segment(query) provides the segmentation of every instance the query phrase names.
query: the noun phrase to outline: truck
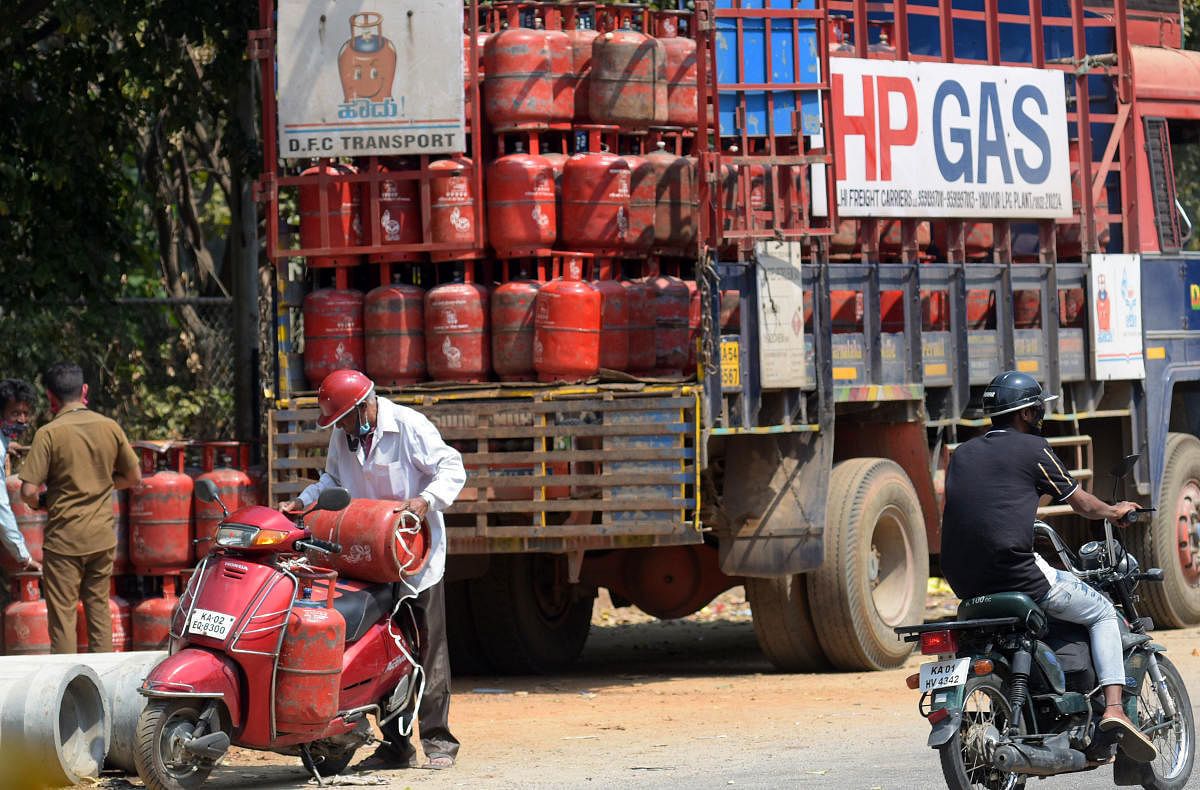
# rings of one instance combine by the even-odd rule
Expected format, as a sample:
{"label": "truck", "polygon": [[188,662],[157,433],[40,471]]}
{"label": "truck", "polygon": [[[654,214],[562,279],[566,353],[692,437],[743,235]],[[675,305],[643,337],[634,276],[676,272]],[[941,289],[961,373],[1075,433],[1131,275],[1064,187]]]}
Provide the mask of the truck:
{"label": "truck", "polygon": [[[633,4],[380,2],[372,43],[397,41],[399,120],[417,130],[381,139],[398,97],[368,101],[349,92],[305,118],[313,62],[344,39],[322,2],[261,0],[260,28],[250,39],[262,78],[265,169],[259,184],[275,283],[276,372],[267,429],[270,499],[292,497],[323,468],[328,433],[315,430],[318,348],[338,348],[335,364],[373,366],[355,356],[422,334],[430,380],[375,377],[379,392],[426,414],[464,457],[467,486],[448,512],[447,619],[455,671],[554,672],[578,658],[588,634],[596,591],[662,619],[690,615],[729,587],[744,585],[761,649],[781,671],[868,670],[900,666],[911,649],[891,629],[924,618],[929,578],[938,575],[941,497],[946,465],[956,445],[987,429],[978,401],[990,378],[1007,369],[1030,372],[1054,395],[1044,432],[1072,475],[1090,490],[1123,455],[1141,453],[1126,497],[1157,508],[1152,523],[1130,529],[1137,555],[1165,572],[1165,584],[1142,592],[1146,611],[1164,628],[1200,623],[1200,259],[1185,250],[1193,229],[1185,208],[1200,113],[1200,54],[1183,49],[1180,5],[1162,0],[697,0],[682,11]],[[673,371],[616,371],[593,364],[574,377],[532,375],[510,382],[485,365],[473,374],[435,373],[454,337],[429,322],[436,289],[457,286],[497,305],[502,285],[520,280],[536,291],[525,329],[548,333],[544,295],[607,278],[657,286],[655,305],[685,287],[687,363]],[[667,206],[695,230],[686,248],[582,245],[583,226],[609,206],[601,193],[582,214],[572,194],[572,161],[643,160],[663,151],[686,163],[681,200]],[[559,158],[556,191],[533,212],[558,210],[557,237],[501,251],[503,185],[489,168],[504,156]],[[415,329],[365,330],[322,317],[312,295],[354,292],[369,319],[372,288],[413,287],[426,315]],[[634,311],[624,331],[640,328],[661,359],[681,330],[679,317],[658,306]],[[592,115],[538,115],[530,96],[544,89],[548,108],[564,85],[590,96]],[[380,224],[399,183],[410,197],[411,236],[388,243]],[[1038,513],[1069,536],[1090,529],[1065,507],[1044,501]],[[607,105],[649,95],[648,120],[620,121]],[[682,38],[682,55],[660,88],[654,60]],[[488,349],[487,324],[460,330]],[[615,46],[631,60],[612,77]],[[601,356],[614,336],[601,318]],[[532,66],[504,60],[532,52]]]}

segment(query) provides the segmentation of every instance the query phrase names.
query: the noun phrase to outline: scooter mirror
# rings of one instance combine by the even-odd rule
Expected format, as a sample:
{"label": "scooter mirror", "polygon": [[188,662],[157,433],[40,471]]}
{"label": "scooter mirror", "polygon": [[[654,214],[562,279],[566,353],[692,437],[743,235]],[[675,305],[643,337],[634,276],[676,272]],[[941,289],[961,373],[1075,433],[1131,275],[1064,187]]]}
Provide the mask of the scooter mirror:
{"label": "scooter mirror", "polygon": [[218,500],[218,491],[216,485],[211,479],[201,478],[196,481],[194,489],[196,497],[201,501],[207,503],[211,503]]}
{"label": "scooter mirror", "polygon": [[336,511],[342,510],[350,504],[351,496],[347,489],[340,487],[335,487],[322,490],[318,497],[315,509],[319,510]]}

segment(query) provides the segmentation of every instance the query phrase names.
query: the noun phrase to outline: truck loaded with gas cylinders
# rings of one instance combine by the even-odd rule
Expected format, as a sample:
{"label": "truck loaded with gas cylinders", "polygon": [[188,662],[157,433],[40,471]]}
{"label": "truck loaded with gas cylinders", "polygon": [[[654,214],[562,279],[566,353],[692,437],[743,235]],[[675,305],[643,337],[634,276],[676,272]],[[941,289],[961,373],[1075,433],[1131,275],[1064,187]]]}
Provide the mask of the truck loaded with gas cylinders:
{"label": "truck loaded with gas cylinders", "polygon": [[[1072,475],[1090,489],[1093,470],[1140,453],[1126,496],[1158,508],[1151,522],[1130,528],[1125,540],[1166,582],[1144,592],[1143,611],[1162,627],[1200,623],[1200,258],[1185,252],[1192,224],[1176,192],[1176,174],[1196,161],[1200,53],[1183,50],[1180,6],[1161,0],[697,0],[685,12],[624,3],[377,0],[360,8],[314,0],[263,0],[249,52],[261,65],[265,170],[258,184],[275,278],[276,366],[267,455],[271,501],[293,496],[323,468],[328,434],[314,428],[316,386],[334,368],[363,369],[382,394],[426,413],[465,460],[468,484],[448,513],[447,626],[457,671],[547,672],[572,662],[585,644],[597,590],[663,619],[696,613],[725,589],[744,583],[760,644],[773,663],[788,670],[889,668],[904,662],[910,648],[891,629],[923,617],[929,576],[938,574],[941,484],[953,448],[987,427],[977,408],[981,389],[1001,370],[1026,370],[1056,395],[1044,431]],[[1038,514],[1070,539],[1091,529],[1063,507],[1045,502]]]}

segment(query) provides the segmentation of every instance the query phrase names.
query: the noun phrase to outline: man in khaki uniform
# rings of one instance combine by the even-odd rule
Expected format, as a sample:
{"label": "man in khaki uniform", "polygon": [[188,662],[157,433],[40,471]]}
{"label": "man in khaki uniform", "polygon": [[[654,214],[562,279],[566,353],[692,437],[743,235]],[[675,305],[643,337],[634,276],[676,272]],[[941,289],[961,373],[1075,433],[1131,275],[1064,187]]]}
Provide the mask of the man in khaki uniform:
{"label": "man in khaki uniform", "polygon": [[39,507],[38,488],[45,482],[48,517],[44,540],[42,593],[47,605],[51,644],[53,653],[76,653],[76,618],[78,601],[83,600],[90,651],[112,652],[112,637],[109,594],[116,544],[111,496],[113,491],[137,485],[141,480],[139,461],[119,424],[86,408],[87,387],[79,365],[60,361],[48,369],[43,378],[55,418],[38,430],[20,471],[22,499],[31,507]]}

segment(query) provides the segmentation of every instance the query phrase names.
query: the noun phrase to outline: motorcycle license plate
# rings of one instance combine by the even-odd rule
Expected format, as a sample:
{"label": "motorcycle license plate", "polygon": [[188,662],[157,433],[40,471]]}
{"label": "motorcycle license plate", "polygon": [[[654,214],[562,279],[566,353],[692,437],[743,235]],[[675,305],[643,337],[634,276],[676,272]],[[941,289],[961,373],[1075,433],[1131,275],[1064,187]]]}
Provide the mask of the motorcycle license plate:
{"label": "motorcycle license plate", "polygon": [[197,634],[221,640],[225,639],[236,620],[235,616],[204,609],[195,609],[192,614],[188,629],[189,633]]}
{"label": "motorcycle license plate", "polygon": [[941,688],[965,684],[970,663],[970,658],[961,658],[927,663],[920,665],[920,691],[926,692]]}

